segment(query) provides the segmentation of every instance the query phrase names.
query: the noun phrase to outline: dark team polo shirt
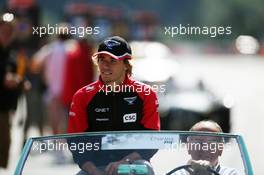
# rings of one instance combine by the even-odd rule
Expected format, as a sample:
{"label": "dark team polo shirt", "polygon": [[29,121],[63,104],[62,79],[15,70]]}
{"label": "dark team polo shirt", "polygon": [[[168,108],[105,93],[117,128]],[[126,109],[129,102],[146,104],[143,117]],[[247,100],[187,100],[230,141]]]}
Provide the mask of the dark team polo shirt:
{"label": "dark team polo shirt", "polygon": [[156,130],[160,130],[160,121],[158,111],[158,105],[157,96],[150,86],[127,77],[122,84],[117,87],[114,91],[110,89],[99,79],[99,80],[82,88],[75,93],[71,106],[69,114],[68,129],[68,133],[75,133],[93,131],[111,131],[134,130],[142,130],[147,129]]}

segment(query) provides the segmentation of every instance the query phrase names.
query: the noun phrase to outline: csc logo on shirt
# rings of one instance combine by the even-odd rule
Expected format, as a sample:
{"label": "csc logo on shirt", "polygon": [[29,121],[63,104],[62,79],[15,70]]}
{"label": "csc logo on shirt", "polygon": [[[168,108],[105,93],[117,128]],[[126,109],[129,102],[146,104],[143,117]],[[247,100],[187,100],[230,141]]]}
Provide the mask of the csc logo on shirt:
{"label": "csc logo on shirt", "polygon": [[125,114],[123,117],[123,123],[127,123],[136,122],[137,116],[137,114],[136,113],[132,113],[130,114]]}

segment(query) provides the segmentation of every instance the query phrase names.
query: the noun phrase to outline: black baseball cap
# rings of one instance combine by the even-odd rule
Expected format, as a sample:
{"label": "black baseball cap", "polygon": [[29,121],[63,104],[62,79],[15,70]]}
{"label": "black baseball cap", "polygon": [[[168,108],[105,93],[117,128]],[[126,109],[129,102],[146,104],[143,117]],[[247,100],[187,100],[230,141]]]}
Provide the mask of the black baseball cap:
{"label": "black baseball cap", "polygon": [[91,57],[96,58],[97,58],[98,55],[102,54],[106,54],[118,60],[131,59],[132,52],[130,47],[127,41],[124,39],[118,36],[112,36],[114,37],[109,37],[107,38],[99,44],[98,52],[96,53]]}

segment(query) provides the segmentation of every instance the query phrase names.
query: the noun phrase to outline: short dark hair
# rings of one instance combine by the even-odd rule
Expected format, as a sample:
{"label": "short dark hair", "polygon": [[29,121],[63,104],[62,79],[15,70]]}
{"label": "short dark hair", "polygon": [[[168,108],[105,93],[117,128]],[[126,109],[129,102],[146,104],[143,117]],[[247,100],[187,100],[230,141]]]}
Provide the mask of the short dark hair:
{"label": "short dark hair", "polygon": [[128,59],[124,59],[124,63],[127,67],[126,73],[128,77],[129,75],[129,78],[132,74],[132,67],[133,69],[132,65]]}

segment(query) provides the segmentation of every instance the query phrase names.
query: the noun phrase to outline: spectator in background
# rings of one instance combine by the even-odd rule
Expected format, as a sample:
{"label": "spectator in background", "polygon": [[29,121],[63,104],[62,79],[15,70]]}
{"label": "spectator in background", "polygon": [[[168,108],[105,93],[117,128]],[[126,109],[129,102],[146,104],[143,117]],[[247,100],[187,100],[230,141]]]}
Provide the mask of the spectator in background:
{"label": "spectator in background", "polygon": [[1,127],[0,136],[0,167],[7,168],[8,164],[10,144],[11,144],[10,127],[10,112],[16,109],[17,104],[17,100],[21,90],[22,78],[17,74],[16,61],[14,56],[12,58],[10,45],[13,37],[14,28],[12,24],[8,22],[4,21],[0,21],[0,129]]}
{"label": "spectator in background", "polygon": [[[65,34],[61,34],[53,41],[45,45],[35,54],[32,67],[33,71],[37,72],[43,69],[44,77],[47,89],[46,88],[45,100],[47,104],[47,113],[49,122],[49,126],[50,126],[52,130],[52,134],[60,134],[65,133],[66,129],[66,114],[63,107],[61,99],[62,90],[63,88],[64,72],[67,55],[66,50],[66,41],[69,37]],[[61,27],[65,27],[63,24]]]}
{"label": "spectator in background", "polygon": [[73,41],[68,44],[67,49],[69,45],[69,47],[66,60],[64,72],[64,77],[62,93],[61,95],[62,101],[66,109],[69,110],[70,104],[72,100],[74,93],[82,87],[92,82],[94,77],[93,63],[91,58],[93,49],[92,43],[91,45],[86,39],[77,39],[77,41]]}
{"label": "spectator in background", "polygon": [[43,95],[45,91],[45,84],[42,77],[40,72],[32,72],[31,69],[31,63],[32,59],[28,57],[26,61],[27,61],[26,73],[25,77],[27,78],[26,84],[26,88],[24,92],[26,99],[26,115],[25,115],[23,120],[21,120],[21,124],[23,124],[23,143],[22,147],[24,145],[28,137],[28,132],[31,126],[36,126],[41,137],[42,136],[44,135],[44,126],[46,122],[45,117],[46,113],[45,106],[43,98]]}

